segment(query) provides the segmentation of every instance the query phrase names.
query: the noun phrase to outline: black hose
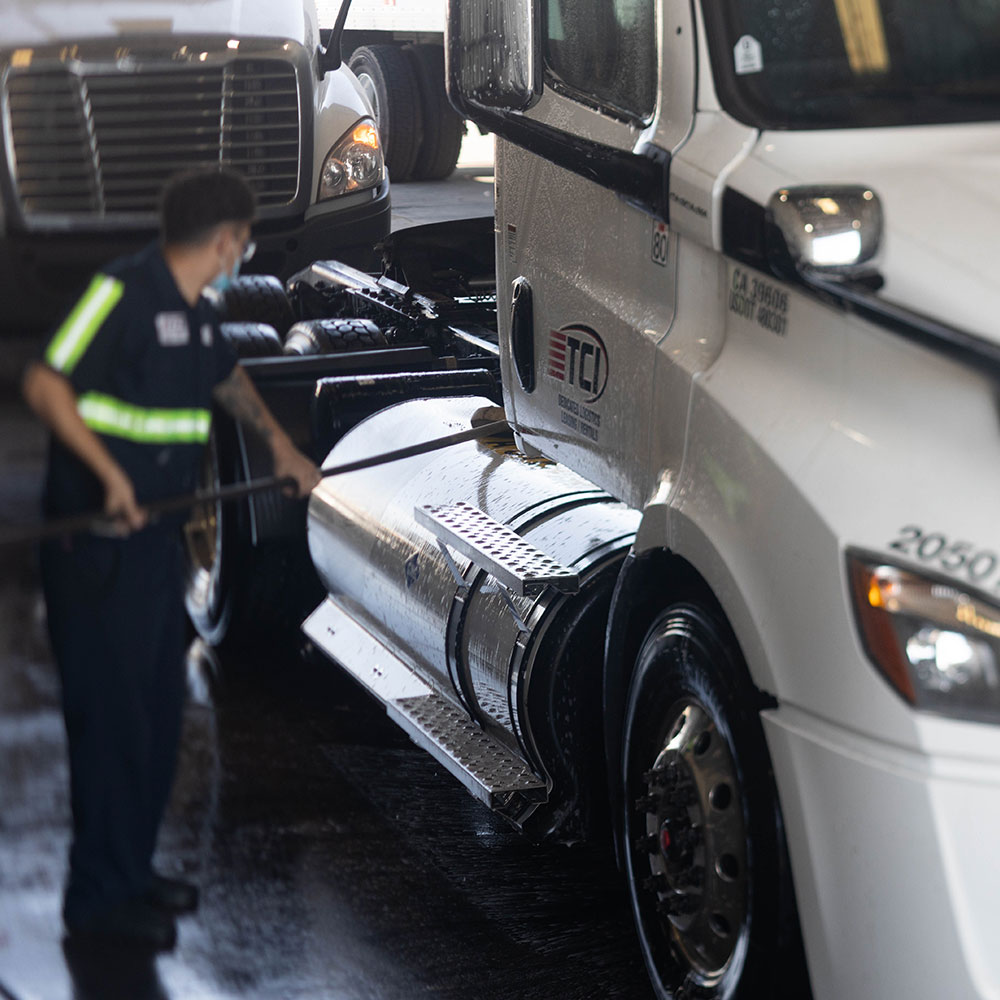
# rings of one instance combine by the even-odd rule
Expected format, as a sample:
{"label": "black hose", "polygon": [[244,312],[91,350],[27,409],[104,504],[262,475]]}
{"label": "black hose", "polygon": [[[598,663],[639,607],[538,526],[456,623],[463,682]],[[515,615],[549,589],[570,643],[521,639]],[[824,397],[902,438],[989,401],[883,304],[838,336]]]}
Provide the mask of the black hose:
{"label": "black hose", "polygon": [[[431,452],[464,442],[494,435],[509,434],[509,426],[503,419],[471,427],[462,431],[388,452],[320,470],[322,479],[358,471]],[[269,491],[296,488],[295,479],[272,476],[210,490],[202,490],[153,502],[143,506],[152,521],[164,514],[185,510],[201,504],[235,501]],[[0,529],[0,547],[33,544],[46,539],[96,530],[106,532],[115,525],[116,519],[107,517],[103,512],[91,512],[48,521],[41,524]]]}

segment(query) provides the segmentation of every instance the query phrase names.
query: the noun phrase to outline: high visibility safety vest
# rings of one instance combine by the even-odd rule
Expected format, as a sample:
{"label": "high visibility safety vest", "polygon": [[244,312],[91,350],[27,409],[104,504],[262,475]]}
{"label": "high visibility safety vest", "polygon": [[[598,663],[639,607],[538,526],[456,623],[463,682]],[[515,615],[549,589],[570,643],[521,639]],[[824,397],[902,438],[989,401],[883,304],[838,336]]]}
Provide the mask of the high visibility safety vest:
{"label": "high visibility safety vest", "polygon": [[[211,426],[211,400],[214,387],[232,372],[237,356],[220,334],[215,309],[203,298],[192,309],[182,297],[158,247],[155,243],[136,255],[116,260],[94,277],[86,291],[56,331],[44,352],[43,361],[69,380],[77,394],[80,417],[100,437],[131,478],[140,504],[186,492],[196,487],[200,463]],[[60,516],[101,508],[104,493],[94,474],[54,438],[50,447],[44,506],[47,516]]]}

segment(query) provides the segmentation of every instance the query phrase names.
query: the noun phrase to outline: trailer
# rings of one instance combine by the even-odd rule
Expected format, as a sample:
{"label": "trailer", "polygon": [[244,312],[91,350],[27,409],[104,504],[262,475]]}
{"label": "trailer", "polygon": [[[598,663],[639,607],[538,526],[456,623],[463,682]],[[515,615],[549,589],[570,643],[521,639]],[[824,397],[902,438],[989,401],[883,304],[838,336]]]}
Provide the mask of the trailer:
{"label": "trailer", "polygon": [[[483,802],[531,837],[613,843],[655,995],[660,998],[994,998],[1000,995],[995,838],[1000,832],[1000,541],[996,536],[999,341],[991,250],[1000,214],[993,179],[1000,154],[999,20],[981,3],[913,11],[899,0],[810,0],[786,11],[755,0],[644,0],[618,5],[512,0],[451,0],[447,21],[449,96],[463,115],[497,135],[495,219],[398,232],[385,243],[379,275],[320,260],[272,291],[279,330],[233,327],[248,351],[281,352],[245,363],[274,410],[315,458],[332,466],[504,417],[508,430],[492,438],[323,481],[305,504],[272,499],[206,512],[190,526],[192,619],[212,642],[258,640],[299,623],[311,651],[355,677],[400,726]],[[253,478],[264,450],[220,422],[207,479]]]}
{"label": "trailer", "polygon": [[[342,40],[343,57],[357,77],[372,106],[386,152],[387,165],[394,181],[439,180],[451,175],[457,164],[466,123],[450,104],[445,91],[444,46],[445,0],[357,0],[351,3]],[[341,7],[339,0],[319,0],[320,23],[333,25]]]}

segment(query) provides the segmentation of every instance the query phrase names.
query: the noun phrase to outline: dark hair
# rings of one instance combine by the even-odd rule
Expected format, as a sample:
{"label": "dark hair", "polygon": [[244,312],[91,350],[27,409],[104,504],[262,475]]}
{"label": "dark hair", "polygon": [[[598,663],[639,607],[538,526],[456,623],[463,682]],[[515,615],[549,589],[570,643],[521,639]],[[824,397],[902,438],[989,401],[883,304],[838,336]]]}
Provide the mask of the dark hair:
{"label": "dark hair", "polygon": [[175,174],[166,184],[161,199],[161,234],[165,244],[193,244],[201,242],[218,225],[229,222],[251,223],[255,214],[255,196],[244,178],[234,171],[227,169],[207,168]]}

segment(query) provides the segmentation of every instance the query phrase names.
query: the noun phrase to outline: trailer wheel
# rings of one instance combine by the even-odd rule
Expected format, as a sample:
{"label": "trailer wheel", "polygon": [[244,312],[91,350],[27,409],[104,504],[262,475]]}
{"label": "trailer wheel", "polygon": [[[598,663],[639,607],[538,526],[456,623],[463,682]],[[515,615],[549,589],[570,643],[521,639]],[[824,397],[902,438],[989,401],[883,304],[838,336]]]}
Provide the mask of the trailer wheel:
{"label": "trailer wheel", "polygon": [[760,704],[730,630],[714,613],[694,604],[676,604],[659,614],[640,648],[628,693],[623,744],[624,816],[624,854],[634,916],[646,964],[658,998],[745,998],[773,995],[774,982],[788,982],[780,957],[783,934],[782,900],[791,898],[778,803],[758,712]]}
{"label": "trailer wheel", "polygon": [[385,335],[372,321],[365,319],[323,319],[303,321],[295,324],[290,330],[283,349],[286,355],[319,355],[384,347],[388,345]]}
{"label": "trailer wheel", "polygon": [[465,131],[465,120],[452,108],[445,90],[444,46],[437,44],[406,45],[405,50],[412,60],[421,102],[423,129],[412,172],[415,180],[441,180],[448,177],[456,167]]}
{"label": "trailer wheel", "polygon": [[[248,504],[245,500],[225,504],[214,502],[196,506],[184,528],[187,569],[185,588],[185,602],[188,615],[199,636],[209,645],[228,652],[275,645],[294,636],[303,617],[317,605],[325,593],[309,558],[305,529],[305,500],[296,500],[294,515],[303,522],[287,536],[253,544]],[[201,486],[209,491],[247,480],[232,423],[222,418],[213,430],[205,455]]]}
{"label": "trailer wheel", "polygon": [[275,328],[265,323],[253,322],[223,322],[220,326],[222,336],[230,343],[239,358],[275,356],[281,354],[282,347],[280,338]]}
{"label": "trailer wheel", "polygon": [[[234,573],[233,558],[239,548],[238,540],[233,537],[232,519],[220,502],[210,502],[196,506],[184,526],[185,551],[187,566],[185,586],[185,602],[190,620],[201,638],[212,647],[221,646],[228,634],[233,611],[232,596],[233,580],[240,574]],[[233,480],[222,472],[223,461],[230,463],[234,456],[220,456],[219,433],[213,428],[203,459],[201,486],[212,491]]]}
{"label": "trailer wheel", "polygon": [[359,47],[350,57],[349,65],[374,108],[376,123],[383,146],[385,161],[392,181],[401,182],[410,179],[420,140],[421,128],[421,113],[417,83],[411,62],[402,49],[392,45],[379,44]]}
{"label": "trailer wheel", "polygon": [[294,311],[283,284],[278,278],[272,275],[243,275],[236,278],[224,292],[217,294],[217,306],[223,321],[266,323],[275,329],[281,338],[294,321]]}

